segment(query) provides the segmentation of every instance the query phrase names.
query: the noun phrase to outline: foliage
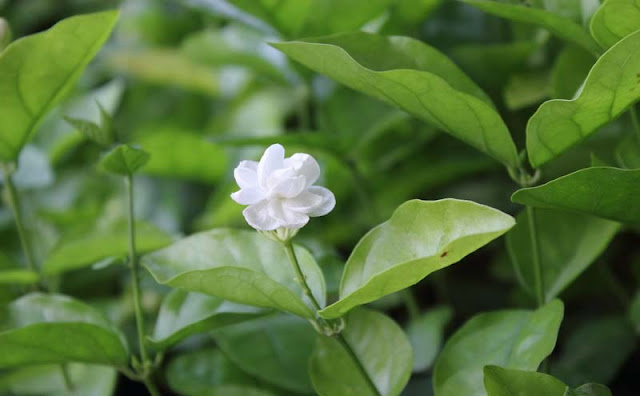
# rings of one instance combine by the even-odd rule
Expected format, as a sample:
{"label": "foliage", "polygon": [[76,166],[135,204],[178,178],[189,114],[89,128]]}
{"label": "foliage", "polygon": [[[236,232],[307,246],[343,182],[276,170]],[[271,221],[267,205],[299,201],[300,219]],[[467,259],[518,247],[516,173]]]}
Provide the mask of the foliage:
{"label": "foliage", "polygon": [[[640,3],[636,0],[140,0],[80,1],[0,0],[0,395],[97,395],[160,394],[231,396],[323,395],[548,396],[621,396],[637,394],[640,321],[640,117]],[[250,207],[252,219],[278,218],[290,228],[250,227],[231,194]]]}

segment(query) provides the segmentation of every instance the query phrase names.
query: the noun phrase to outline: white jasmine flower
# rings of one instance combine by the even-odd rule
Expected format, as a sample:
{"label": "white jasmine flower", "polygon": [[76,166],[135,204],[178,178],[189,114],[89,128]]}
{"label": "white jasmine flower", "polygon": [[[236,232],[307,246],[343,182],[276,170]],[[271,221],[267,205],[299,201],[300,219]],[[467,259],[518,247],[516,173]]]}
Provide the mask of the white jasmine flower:
{"label": "white jasmine flower", "polygon": [[254,229],[261,231],[269,231],[283,229],[298,230],[308,223],[310,217],[324,216],[335,207],[335,198],[332,192],[326,188],[312,185],[317,181],[320,174],[320,168],[316,160],[308,154],[297,153],[288,158],[284,157],[284,148],[277,143],[267,148],[259,162],[253,161],[241,161],[234,171],[234,176],[240,190],[231,194],[231,198],[238,203],[244,205],[250,205],[242,212],[246,220]]}

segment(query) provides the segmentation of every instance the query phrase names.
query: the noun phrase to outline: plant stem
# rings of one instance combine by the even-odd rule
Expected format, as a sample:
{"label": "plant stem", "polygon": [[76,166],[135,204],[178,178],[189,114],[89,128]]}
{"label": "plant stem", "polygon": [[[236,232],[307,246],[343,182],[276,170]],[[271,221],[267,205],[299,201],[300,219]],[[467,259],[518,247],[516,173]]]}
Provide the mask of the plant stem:
{"label": "plant stem", "polygon": [[406,288],[402,293],[405,301],[405,304],[411,320],[416,320],[420,315],[420,309],[417,301],[415,296],[410,288]]}
{"label": "plant stem", "polygon": [[69,373],[67,364],[63,364],[60,366],[65,386],[65,388],[68,394],[72,394],[74,390],[74,386],[73,384]]}
{"label": "plant stem", "polygon": [[296,275],[297,280],[303,289],[304,294],[310,299],[314,307],[318,311],[322,309],[312,292],[306,281],[306,278],[301,269],[294,250],[293,245],[291,241],[286,241],[288,242],[283,242],[284,247],[287,255]]}
{"label": "plant stem", "polygon": [[33,271],[37,271],[31,246],[25,230],[19,195],[12,179],[12,173],[3,165],[4,182],[8,200],[14,216],[14,220],[18,231],[19,237],[29,270]]}
{"label": "plant stem", "polygon": [[146,376],[143,378],[143,382],[147,388],[151,396],[161,396],[161,394],[153,382],[149,377],[150,376]]}
{"label": "plant stem", "polygon": [[342,345],[345,350],[350,356],[363,376],[373,394],[378,396],[382,396],[377,387],[373,382],[370,377],[365,368],[362,364],[360,360],[353,350],[348,342],[341,332],[335,335],[336,340]]}
{"label": "plant stem", "polygon": [[125,179],[126,189],[127,189],[128,211],[129,251],[129,261],[132,278],[132,285],[137,332],[142,369],[141,377],[151,395],[155,396],[160,394],[151,380],[149,371],[150,361],[147,352],[144,340],[145,333],[143,312],[142,308],[139,269],[136,253],[135,240],[134,194],[133,187],[133,179],[132,175],[128,175]]}
{"label": "plant stem", "polygon": [[[283,242],[286,253],[293,268],[296,274],[297,279],[303,289],[304,293],[309,297],[316,310],[320,310],[321,306],[313,295],[304,275],[302,272],[291,241]],[[356,365],[374,394],[378,396],[382,396],[381,395],[358,357],[353,350],[344,336],[341,333],[337,333],[332,336],[340,343],[350,356]]]}
{"label": "plant stem", "polygon": [[534,274],[537,304],[539,308],[545,303],[544,290],[544,285],[542,272],[542,268],[539,255],[539,251],[536,225],[534,208],[530,206],[526,206],[526,211],[528,218],[530,240],[532,249],[532,256],[534,268]]}

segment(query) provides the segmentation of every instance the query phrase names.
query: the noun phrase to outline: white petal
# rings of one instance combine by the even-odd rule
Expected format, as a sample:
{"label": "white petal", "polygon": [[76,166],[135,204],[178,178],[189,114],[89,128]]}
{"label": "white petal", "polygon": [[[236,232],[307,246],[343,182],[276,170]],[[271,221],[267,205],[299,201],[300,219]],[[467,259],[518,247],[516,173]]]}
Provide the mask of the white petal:
{"label": "white petal", "polygon": [[234,177],[238,185],[241,189],[248,188],[253,188],[257,187],[258,181],[257,173],[258,163],[255,161],[241,161],[239,165],[234,169]]}
{"label": "white petal", "polygon": [[256,203],[265,199],[265,196],[259,188],[243,188],[238,191],[231,194],[231,198],[238,203],[242,205],[251,205]]}
{"label": "white petal", "polygon": [[257,230],[267,231],[274,230],[280,227],[280,224],[278,220],[269,215],[267,208],[269,201],[265,200],[261,202],[251,205],[244,209],[243,214],[248,224],[252,227]]}
{"label": "white petal", "polygon": [[280,224],[280,228],[285,228],[296,229],[301,228],[309,222],[309,218],[306,214],[290,210],[283,205],[284,201],[279,199],[269,200],[268,208],[268,212],[270,216],[278,220]]}
{"label": "white petal", "polygon": [[268,147],[260,160],[257,168],[257,172],[259,184],[264,190],[268,188],[267,184],[270,174],[276,170],[284,167],[284,148],[279,144],[275,144]]}
{"label": "white petal", "polygon": [[304,191],[296,197],[285,200],[283,204],[286,208],[294,211],[304,213],[308,213],[312,212],[315,208],[320,206],[323,202],[323,197],[319,195],[312,193],[308,191]]}
{"label": "white petal", "polygon": [[284,160],[284,166],[293,168],[296,174],[304,176],[307,182],[305,187],[310,186],[317,181],[320,175],[320,168],[318,163],[311,155],[302,153],[297,153]]}
{"label": "white petal", "polygon": [[274,196],[286,198],[291,198],[295,197],[304,191],[306,182],[305,178],[302,176],[294,176],[296,177],[286,178],[278,181],[271,187],[270,192],[271,196]]}
{"label": "white petal", "polygon": [[332,211],[336,203],[334,194],[326,188],[318,186],[312,186],[307,189],[308,193],[309,192],[322,197],[322,203],[309,212],[308,215],[312,217],[323,216],[327,214]]}

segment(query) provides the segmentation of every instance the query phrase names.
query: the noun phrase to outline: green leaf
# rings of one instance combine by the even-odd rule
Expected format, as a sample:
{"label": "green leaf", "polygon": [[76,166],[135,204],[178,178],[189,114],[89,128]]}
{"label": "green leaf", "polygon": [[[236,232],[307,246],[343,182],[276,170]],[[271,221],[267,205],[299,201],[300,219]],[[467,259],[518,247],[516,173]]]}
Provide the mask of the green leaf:
{"label": "green leaf", "polygon": [[0,285],[14,284],[23,285],[36,284],[39,280],[39,274],[35,271],[20,269],[2,269],[0,272]]}
{"label": "green leaf", "polygon": [[536,25],[544,28],[560,38],[578,45],[587,50],[595,54],[600,53],[600,47],[581,26],[577,24],[570,19],[546,10],[525,5],[521,5],[516,1],[472,0],[461,0],[465,3],[478,8],[487,13],[512,20],[513,21]]}
{"label": "green leaf", "polygon": [[634,327],[636,334],[640,334],[640,292],[636,292],[630,304],[629,309],[628,315]]}
{"label": "green leaf", "polygon": [[527,150],[531,164],[535,167],[541,166],[594,133],[602,126],[614,120],[640,98],[640,88],[637,73],[640,68],[640,31],[625,38],[600,57],[591,70],[578,97],[573,100],[553,100],[545,102],[530,119],[527,126]]}
{"label": "green leaf", "polygon": [[100,126],[90,121],[68,117],[63,118],[72,126],[79,131],[89,139],[94,142],[102,146],[106,147],[112,144],[114,140],[110,130],[101,128]]}
{"label": "green leaf", "polygon": [[178,87],[188,91],[214,96],[218,96],[221,91],[221,86],[220,76],[208,67],[194,62],[176,49],[149,49],[135,52],[116,52],[110,55],[109,62],[112,67],[116,71],[127,74],[146,82],[159,85],[165,85]]}
{"label": "green leaf", "polygon": [[561,379],[572,386],[590,381],[601,383],[610,383],[618,373],[633,352],[636,344],[636,337],[633,327],[625,316],[609,316],[592,318],[576,327],[563,343],[562,352],[552,366],[552,374]]}
{"label": "green leaf", "polygon": [[431,273],[455,263],[509,230],[515,223],[513,218],[495,209],[468,201],[452,199],[446,199],[437,201],[426,201],[414,200],[406,202],[397,209],[389,220],[374,228],[362,238],[348,259],[342,278],[340,290],[340,300],[319,312],[324,318],[336,318],[342,316],[352,308],[372,301],[415,284]]}
{"label": "green leaf", "polygon": [[140,135],[135,140],[144,150],[150,153],[150,160],[142,167],[141,172],[153,175],[210,183],[216,183],[229,170],[228,157],[220,146],[212,143],[188,130],[172,127],[157,127]]}
{"label": "green leaf", "polygon": [[[253,306],[279,309],[310,319],[315,317],[313,306],[306,298],[300,286],[295,280],[295,274],[280,243],[274,242],[254,231],[246,231],[227,229],[217,229],[188,237],[164,249],[145,256],[142,261],[145,266],[159,283],[186,290],[198,292]],[[323,307],[325,303],[325,286],[321,271],[308,251],[296,245],[295,251],[301,267],[315,297]]]}
{"label": "green leaf", "polygon": [[100,161],[100,166],[108,172],[120,175],[131,175],[148,162],[150,158],[149,153],[141,149],[122,144],[116,147],[103,156]]}
{"label": "green leaf", "polygon": [[150,340],[156,349],[166,349],[192,335],[205,332],[213,329],[253,319],[265,315],[268,311],[253,307],[229,302],[217,297],[208,296],[197,293],[191,293],[180,290],[173,290],[164,299],[159,312],[154,332]]}
{"label": "green leaf", "polygon": [[[256,381],[237,367],[218,349],[204,349],[178,355],[169,362],[166,373],[168,382],[172,390],[181,395],[192,396],[203,396],[207,395],[222,396],[227,394],[222,392],[230,386],[254,385]],[[255,396],[262,395],[269,395],[269,393],[258,393],[252,389],[247,395]],[[247,386],[240,389],[249,389]]]}
{"label": "green leaf", "polygon": [[640,169],[640,141],[637,136],[634,134],[621,139],[615,151],[616,159],[621,166],[628,169]]}
{"label": "green leaf", "polygon": [[515,147],[508,130],[483,91],[479,88],[449,59],[437,50],[419,41],[406,37],[386,37],[364,33],[351,33],[299,41],[271,44],[288,56],[315,71],[326,75],[347,86],[393,105],[449,133],[500,161],[515,167],[519,162]]}
{"label": "green leaf", "polygon": [[613,396],[611,391],[604,385],[592,383],[582,385],[574,390],[570,390],[563,396]]}
{"label": "green leaf", "polygon": [[542,373],[527,371],[507,369],[492,365],[484,366],[484,384],[487,396],[511,396],[515,395],[522,396],[564,396],[567,386],[561,381],[550,375]]}
{"label": "green leaf", "polygon": [[127,346],[121,333],[114,327],[98,312],[84,303],[62,295],[47,295],[33,292],[9,304],[9,317],[11,328],[0,333],[0,348],[3,352],[0,356],[0,368],[53,363],[80,362],[120,366],[125,366],[128,362]]}
{"label": "green leaf", "polygon": [[[90,232],[79,235],[71,235],[63,239],[49,254],[43,265],[43,273],[47,275],[57,275],[68,271],[85,267],[107,258],[114,257],[122,257],[127,255],[129,250],[127,228],[126,222],[117,222],[114,226],[104,229],[95,229]],[[161,248],[171,243],[171,237],[155,227],[145,222],[136,222],[136,247],[138,253],[143,253]]]}
{"label": "green leaf", "polygon": [[418,318],[410,321],[406,331],[413,350],[413,372],[420,372],[428,370],[431,367],[437,356],[443,343],[445,326],[450,322],[453,313],[451,307],[443,306],[431,310]]}
{"label": "green leaf", "polygon": [[[592,264],[595,260],[606,248],[620,228],[618,223],[594,217],[555,210],[543,209],[534,210],[536,235],[542,268],[542,279],[545,301],[549,301],[558,296],[572,281]],[[517,219],[516,225],[506,236],[508,250],[520,282],[533,297],[536,293],[535,268],[531,254],[532,250],[529,217],[523,212]]]}
{"label": "green leaf", "polygon": [[506,369],[496,366],[486,366],[484,369],[484,382],[486,391],[488,396],[542,396],[611,396],[611,393],[606,386],[597,384],[586,384],[581,386],[576,389],[572,389],[567,386],[561,381],[550,375],[542,373],[527,371]]}
{"label": "green leaf", "polygon": [[535,72],[525,72],[512,75],[507,84],[504,90],[504,100],[505,104],[509,110],[518,110],[541,102],[549,96],[549,92],[548,81],[549,77],[547,71],[537,71]]}
{"label": "green leaf", "polygon": [[447,342],[436,362],[434,374],[434,388],[436,396],[460,395],[471,396],[485,395],[483,384],[483,367],[487,365],[499,365],[503,367],[530,371],[535,370],[545,357],[549,355],[554,348],[564,309],[561,301],[555,300],[535,311],[521,310],[506,310],[478,314],[463,325]]}
{"label": "green leaf", "polygon": [[558,55],[551,71],[551,94],[554,99],[573,99],[583,83],[596,60],[592,54],[578,47],[572,46],[568,46]]}
{"label": "green leaf", "polygon": [[[314,349],[309,368],[314,388],[320,396],[347,396],[351,395],[368,396],[385,395],[392,396],[399,395],[407,383],[411,374],[412,360],[412,352],[410,343],[403,331],[392,319],[380,313],[364,309],[358,309],[349,313],[346,318],[346,326],[341,335],[354,353],[349,353],[341,342],[334,337],[317,335]],[[379,392],[374,394],[358,365],[362,367]]]}
{"label": "green leaf", "polygon": [[99,13],[77,16],[63,20],[47,31],[20,39],[10,44],[0,55],[0,91],[3,99],[0,108],[0,162],[14,161],[23,147],[34,134],[46,113],[59,102],[74,85],[87,65],[93,58],[111,33],[118,16],[116,10]]}
{"label": "green leaf", "polygon": [[311,354],[315,330],[305,321],[290,315],[279,314],[262,319],[243,323],[218,329],[213,332],[214,338],[226,356],[235,364],[246,372],[264,381],[294,392],[303,393],[311,393],[312,389],[307,369],[307,363]]}
{"label": "green leaf", "polygon": [[603,47],[607,48],[612,46],[625,37],[640,29],[640,6],[636,0],[606,0],[593,16],[591,20],[590,27],[591,33],[595,40]]}
{"label": "green leaf", "polygon": [[[6,391],[13,395],[33,395],[68,396],[69,392],[66,387],[60,365],[40,365],[16,369],[0,375],[0,393]],[[67,370],[74,388],[74,395],[91,396],[112,396],[116,386],[117,378],[117,373],[115,369],[106,366],[72,363],[66,365]]]}
{"label": "green leaf", "polygon": [[587,214],[625,223],[640,224],[640,208],[636,203],[636,197],[640,195],[640,170],[626,170],[608,167],[593,167],[580,170],[536,187],[520,189],[513,194],[512,201],[520,204],[543,208],[560,209]]}

